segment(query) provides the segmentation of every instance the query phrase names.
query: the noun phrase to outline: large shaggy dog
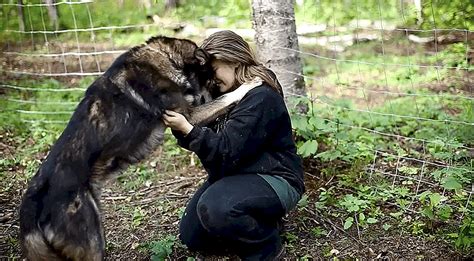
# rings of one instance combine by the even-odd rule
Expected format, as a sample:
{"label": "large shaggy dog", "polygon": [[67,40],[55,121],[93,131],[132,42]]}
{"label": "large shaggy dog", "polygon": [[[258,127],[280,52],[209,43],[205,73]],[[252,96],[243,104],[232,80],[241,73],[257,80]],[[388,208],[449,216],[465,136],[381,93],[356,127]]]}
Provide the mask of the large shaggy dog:
{"label": "large shaggy dog", "polygon": [[52,147],[49,154],[30,183],[20,207],[20,235],[24,253],[29,260],[102,260],[104,256],[104,236],[99,209],[99,203],[101,187],[119,171],[141,160],[162,142],[165,128],[161,116],[165,109],[179,111],[188,116],[192,123],[201,123],[214,119],[225,112],[231,104],[237,102],[253,86],[249,85],[200,106],[205,99],[206,89],[214,74],[208,56],[191,41],[165,37],[156,37],[149,40],[143,45],[133,48],[116,59],[109,69],[88,88],[83,99],[76,109],[63,133]]}

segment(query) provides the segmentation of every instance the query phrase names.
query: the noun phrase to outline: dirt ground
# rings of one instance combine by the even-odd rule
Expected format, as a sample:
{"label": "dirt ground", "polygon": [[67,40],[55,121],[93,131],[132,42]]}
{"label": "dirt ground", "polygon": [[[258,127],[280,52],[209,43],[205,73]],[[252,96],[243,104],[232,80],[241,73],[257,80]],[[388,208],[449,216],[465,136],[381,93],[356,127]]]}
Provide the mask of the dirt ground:
{"label": "dirt ground", "polygon": [[[188,176],[184,173],[160,182],[153,186],[134,192],[121,191],[117,185],[111,185],[105,191],[103,199],[103,216],[105,227],[107,243],[107,260],[150,260],[150,253],[142,245],[153,240],[161,239],[160,235],[177,235],[179,218],[176,212],[183,207],[196,188],[196,184],[205,179],[205,174],[201,172],[194,176]],[[285,259],[294,260],[303,257],[311,259],[325,259],[335,255],[339,258],[400,259],[470,260],[468,256],[463,256],[454,251],[452,247],[444,242],[402,234],[395,231],[388,233],[381,229],[364,232],[360,239],[352,233],[343,231],[340,221],[327,219],[309,210],[297,210],[290,214],[286,219],[285,231],[295,236],[291,241],[287,240]],[[0,245],[0,260],[12,260],[22,256],[18,244],[18,206],[23,188],[19,187],[1,192],[0,221],[1,234]],[[201,258],[215,260],[227,258],[225,257],[205,256],[204,254],[190,252],[182,246],[176,246],[168,259],[173,260],[184,260],[188,257]],[[134,227],[129,213],[123,209],[131,206],[139,206],[147,212],[146,217],[139,226]],[[315,226],[323,226],[329,232],[327,236],[317,237],[309,231]]]}
{"label": "dirt ground", "polygon": [[[205,172],[199,167],[189,167],[166,173],[159,173],[143,186],[136,190],[127,190],[118,180],[110,184],[104,189],[102,199],[103,219],[107,243],[106,260],[150,260],[151,255],[146,243],[162,239],[168,235],[178,236],[179,215],[196,188],[207,178]],[[342,219],[330,218],[310,207],[297,209],[285,218],[284,236],[286,243],[286,251],[285,260],[296,260],[304,257],[308,260],[319,259],[328,259],[334,257],[346,259],[400,259],[471,260],[474,256],[461,255],[448,243],[432,238],[414,236],[396,229],[387,231],[377,226],[359,233],[353,230],[343,231],[342,226]],[[0,182],[0,260],[14,260],[22,257],[18,242],[19,225],[18,212],[21,196],[26,186],[22,168],[17,166],[2,171],[4,177]],[[319,196],[318,188],[329,184],[319,178],[319,171],[316,165],[306,161],[306,183],[308,199],[308,206],[312,206]],[[207,260],[238,260],[235,256],[226,257],[208,256],[203,253],[190,252],[176,241],[169,260],[185,260],[189,257]],[[15,152],[18,145],[13,142],[8,133],[2,133],[0,141],[3,157],[8,158]],[[323,228],[327,233],[322,235],[311,232],[314,227]],[[38,159],[44,158],[44,154],[39,154]]]}

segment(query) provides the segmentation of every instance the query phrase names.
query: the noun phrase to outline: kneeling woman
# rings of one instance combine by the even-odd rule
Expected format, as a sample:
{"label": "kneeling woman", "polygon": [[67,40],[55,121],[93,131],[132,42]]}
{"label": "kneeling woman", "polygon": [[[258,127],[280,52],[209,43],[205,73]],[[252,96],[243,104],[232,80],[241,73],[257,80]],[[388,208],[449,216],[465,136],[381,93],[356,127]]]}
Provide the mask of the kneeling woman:
{"label": "kneeling woman", "polygon": [[191,125],[182,115],[168,110],[163,120],[171,128],[181,146],[196,153],[208,173],[208,179],[198,190],[188,204],[180,224],[180,239],[189,249],[197,251],[217,251],[226,249],[232,251],[244,260],[272,260],[280,258],[284,250],[279,232],[279,224],[283,216],[295,207],[304,190],[302,165],[293,140],[290,118],[285,105],[281,88],[273,72],[257,62],[247,42],[241,37],[230,31],[221,31],[212,35],[203,42],[201,48],[208,53],[215,71],[220,93],[226,93],[259,76],[263,81],[262,85],[252,89],[230,113],[211,128]]}

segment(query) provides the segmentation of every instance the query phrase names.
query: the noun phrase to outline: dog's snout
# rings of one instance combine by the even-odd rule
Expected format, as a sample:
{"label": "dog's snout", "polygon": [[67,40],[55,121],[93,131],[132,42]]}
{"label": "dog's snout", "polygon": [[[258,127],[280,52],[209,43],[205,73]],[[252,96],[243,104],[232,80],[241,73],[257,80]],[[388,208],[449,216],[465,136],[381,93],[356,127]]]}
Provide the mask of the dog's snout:
{"label": "dog's snout", "polygon": [[211,101],[212,99],[211,93],[206,89],[201,92],[200,104],[203,104]]}

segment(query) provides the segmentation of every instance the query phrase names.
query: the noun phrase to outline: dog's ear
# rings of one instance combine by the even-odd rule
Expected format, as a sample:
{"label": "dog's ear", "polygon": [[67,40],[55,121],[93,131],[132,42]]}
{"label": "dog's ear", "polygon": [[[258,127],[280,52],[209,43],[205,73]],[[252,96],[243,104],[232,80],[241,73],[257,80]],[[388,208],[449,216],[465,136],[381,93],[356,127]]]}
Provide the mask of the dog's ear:
{"label": "dog's ear", "polygon": [[197,48],[194,52],[195,59],[196,58],[199,62],[199,63],[201,66],[204,65],[209,62],[211,57],[209,53],[203,49],[201,48]]}

